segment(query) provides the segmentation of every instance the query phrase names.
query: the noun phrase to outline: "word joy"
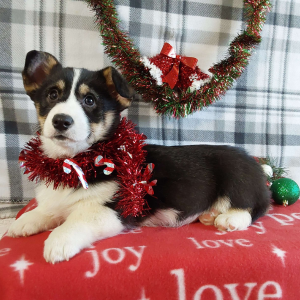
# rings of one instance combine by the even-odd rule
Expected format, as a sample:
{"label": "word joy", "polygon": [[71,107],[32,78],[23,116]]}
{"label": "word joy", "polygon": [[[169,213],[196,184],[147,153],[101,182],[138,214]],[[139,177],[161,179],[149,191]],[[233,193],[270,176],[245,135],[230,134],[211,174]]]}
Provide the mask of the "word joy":
{"label": "word joy", "polygon": [[147,246],[138,246],[140,247],[136,247],[113,248],[109,248],[102,251],[98,254],[96,250],[92,248],[85,253],[90,253],[91,255],[93,266],[92,270],[85,272],[85,276],[89,278],[96,276],[100,269],[100,255],[106,263],[113,264],[118,264],[126,260],[129,264],[128,269],[133,272],[137,270],[140,266],[145,247]]}

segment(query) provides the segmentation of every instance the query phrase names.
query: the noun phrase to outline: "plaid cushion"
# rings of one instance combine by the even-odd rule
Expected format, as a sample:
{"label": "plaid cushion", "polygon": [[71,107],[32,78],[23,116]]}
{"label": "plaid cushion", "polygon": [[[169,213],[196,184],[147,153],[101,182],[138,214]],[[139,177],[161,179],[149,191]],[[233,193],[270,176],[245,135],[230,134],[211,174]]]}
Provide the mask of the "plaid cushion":
{"label": "plaid cushion", "polygon": [[[235,145],[246,148],[253,156],[268,156],[277,160],[278,164],[290,170],[289,177],[300,183],[300,124],[300,87],[298,83],[300,76],[298,67],[300,59],[299,44],[300,40],[299,29],[300,3],[292,0],[276,0],[262,32],[263,41],[253,54],[248,67],[233,87],[221,100],[204,110],[179,120],[157,115],[149,104],[143,102],[135,103],[124,113],[138,125],[139,130],[148,136],[148,143],[172,145],[198,144],[202,143]],[[36,118],[34,106],[23,90],[21,74],[26,53],[30,50],[35,49],[49,52],[56,56],[65,66],[71,66],[98,69],[110,64],[109,59],[104,55],[99,33],[93,21],[93,15],[84,1],[2,0],[0,6],[0,97],[1,101],[0,116],[0,166],[2,171],[0,178],[0,202],[26,202],[34,196],[33,190],[34,184],[27,182],[26,177],[22,175],[17,163],[20,149],[35,131]],[[208,72],[208,68],[226,55],[229,43],[238,33],[242,27],[242,0],[199,0],[195,1],[167,0],[149,0],[145,1],[131,0],[115,0],[121,23],[121,27],[128,32],[143,55],[153,56],[160,52],[163,43],[167,41],[175,47],[177,53],[198,58],[198,65],[204,72]]]}

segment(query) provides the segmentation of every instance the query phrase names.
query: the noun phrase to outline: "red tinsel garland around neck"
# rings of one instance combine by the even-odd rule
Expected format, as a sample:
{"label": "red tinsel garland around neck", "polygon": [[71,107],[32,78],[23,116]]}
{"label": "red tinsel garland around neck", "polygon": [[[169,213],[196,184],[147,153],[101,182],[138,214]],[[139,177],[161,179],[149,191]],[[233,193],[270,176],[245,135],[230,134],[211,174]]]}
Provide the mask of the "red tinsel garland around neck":
{"label": "red tinsel garland around neck", "polygon": [[[100,155],[106,159],[112,161],[115,166],[115,170],[120,188],[114,197],[119,200],[117,207],[122,210],[122,214],[125,218],[130,215],[135,216],[144,215],[144,211],[148,209],[147,201],[144,198],[147,193],[153,194],[152,186],[156,184],[156,181],[149,182],[154,164],[145,165],[146,152],[143,148],[145,144],[146,135],[137,133],[134,128],[136,126],[129,120],[123,117],[113,137],[109,140],[95,144],[85,151],[78,154],[72,158],[81,169],[87,181],[96,177],[97,173],[104,171],[95,165],[95,158]],[[55,159],[47,157],[41,148],[41,141],[39,137],[33,137],[25,146],[20,155],[21,166],[25,169],[25,174],[29,174],[28,179],[32,181],[43,181],[48,186],[53,183],[53,188],[64,187],[75,188],[80,185],[80,181],[76,172],[73,170],[69,173],[65,173],[63,169],[65,158]]]}

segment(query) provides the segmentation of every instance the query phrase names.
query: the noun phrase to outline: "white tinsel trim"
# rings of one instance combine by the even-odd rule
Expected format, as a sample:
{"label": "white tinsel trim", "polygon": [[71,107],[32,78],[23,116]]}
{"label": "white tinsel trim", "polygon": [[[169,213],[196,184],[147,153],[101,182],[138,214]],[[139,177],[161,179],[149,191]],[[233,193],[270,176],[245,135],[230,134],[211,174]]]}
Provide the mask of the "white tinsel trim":
{"label": "white tinsel trim", "polygon": [[157,81],[157,85],[162,85],[163,83],[161,78],[163,74],[161,70],[155,65],[149,61],[149,60],[145,55],[142,59],[141,57],[141,61],[148,69],[149,67],[149,71],[152,77]]}
{"label": "white tinsel trim", "polygon": [[191,93],[192,92],[193,92],[200,89],[202,86],[209,82],[210,82],[211,78],[206,78],[208,79],[200,80],[195,80],[193,81],[191,86],[189,88]]}

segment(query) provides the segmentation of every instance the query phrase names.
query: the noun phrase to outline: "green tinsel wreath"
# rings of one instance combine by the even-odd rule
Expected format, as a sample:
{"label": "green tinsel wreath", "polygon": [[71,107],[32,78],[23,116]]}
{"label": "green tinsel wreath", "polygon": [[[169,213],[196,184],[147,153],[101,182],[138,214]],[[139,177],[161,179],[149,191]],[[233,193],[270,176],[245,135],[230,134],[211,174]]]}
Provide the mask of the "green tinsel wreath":
{"label": "green tinsel wreath", "polygon": [[185,91],[180,91],[171,89],[168,84],[157,85],[155,80],[151,75],[148,68],[141,61],[141,54],[130,39],[127,33],[123,32],[118,25],[119,21],[113,0],[86,0],[96,15],[96,22],[99,26],[100,31],[105,47],[105,51],[122,73],[136,91],[142,95],[145,101],[154,103],[154,107],[157,113],[164,114],[175,117],[183,117],[196,111],[208,106],[220,98],[232,85],[235,79],[239,77],[247,65],[253,49],[261,40],[260,32],[265,21],[267,12],[270,10],[271,5],[269,0],[244,0],[244,7],[246,28],[230,43],[228,57],[213,65],[209,70],[212,74],[211,80],[199,89],[193,92]]}

